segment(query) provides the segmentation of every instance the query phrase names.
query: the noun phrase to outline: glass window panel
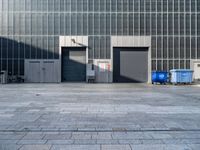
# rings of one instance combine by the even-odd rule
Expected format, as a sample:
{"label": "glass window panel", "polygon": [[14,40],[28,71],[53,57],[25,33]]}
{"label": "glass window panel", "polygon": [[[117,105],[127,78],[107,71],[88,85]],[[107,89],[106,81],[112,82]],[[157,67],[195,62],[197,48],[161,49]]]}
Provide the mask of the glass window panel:
{"label": "glass window panel", "polygon": [[196,49],[197,51],[196,44],[196,39],[197,38],[193,37],[191,39],[191,57],[192,59],[196,59]]}
{"label": "glass window panel", "polygon": [[83,1],[85,0],[77,0],[77,10],[78,12],[82,12],[83,10]]}
{"label": "glass window panel", "polygon": [[31,31],[32,35],[37,35],[37,27],[38,29],[37,24],[37,14],[32,14],[31,17]]}
{"label": "glass window panel", "polygon": [[48,0],[48,11],[50,12],[54,11],[54,0]]}
{"label": "glass window panel", "polygon": [[123,29],[122,25],[123,21],[122,18],[123,20],[122,15],[123,14],[117,14],[117,35],[122,35],[123,33]]}
{"label": "glass window panel", "polygon": [[186,37],[186,58],[189,59],[190,59],[190,37]]}
{"label": "glass window panel", "polygon": [[150,14],[146,14],[145,18],[146,16],[145,22],[146,20],[145,26],[146,24],[146,30],[145,28],[146,32],[146,35],[150,35],[151,34],[150,31],[150,23],[151,25],[150,20]]}
{"label": "glass window panel", "polygon": [[42,11],[45,12],[48,10],[48,0],[42,0]]}
{"label": "glass window panel", "polygon": [[190,21],[191,23],[190,16],[192,15],[188,14],[186,16],[186,21],[185,19],[186,23],[185,22],[186,26],[186,35],[190,35],[190,28],[191,30],[190,25]]}
{"label": "glass window panel", "polygon": [[179,14],[174,14],[174,34],[177,35],[179,34]]}
{"label": "glass window panel", "polygon": [[2,43],[1,42],[2,46],[2,52],[1,50],[2,54],[2,58],[7,58],[7,54],[8,44],[8,39],[4,37],[3,37],[1,41]]}
{"label": "glass window panel", "polygon": [[167,12],[168,8],[168,0],[163,0],[163,11],[166,12]]}
{"label": "glass window panel", "polygon": [[[156,27],[156,14],[154,13],[152,14],[151,15],[151,26],[152,30],[151,28],[152,34],[152,35],[156,35],[157,28]],[[159,20],[158,19],[158,21],[159,21]]]}
{"label": "glass window panel", "polygon": [[70,35],[71,31],[71,19],[70,14],[66,13],[68,14],[65,14],[65,35]]}
{"label": "glass window panel", "polygon": [[52,37],[48,37],[48,59],[53,59],[54,57],[54,38]]}
{"label": "glass window panel", "polygon": [[48,15],[46,13],[42,15],[42,31],[43,35],[47,35],[48,31]]}
{"label": "glass window panel", "polygon": [[[18,5],[19,7],[19,2],[18,4],[16,3],[15,5],[14,4],[14,0],[9,0],[7,3],[8,3],[8,9],[9,11],[13,11],[20,10],[15,8],[14,10],[14,6],[17,7]],[[15,0],[17,3],[17,1],[19,0]],[[0,3],[0,5],[1,5],[1,4]],[[4,6],[3,5],[3,7],[4,7]]]}
{"label": "glass window panel", "polygon": [[200,14],[197,14],[197,34],[200,35]]}
{"label": "glass window panel", "polygon": [[129,28],[128,26],[129,30],[129,35],[133,35],[133,14],[131,14],[133,13],[129,14]]}
{"label": "glass window panel", "polygon": [[25,56],[24,51],[25,53],[25,48],[24,50],[25,46],[25,38],[21,36],[20,38],[19,45],[19,51],[20,55],[19,53],[19,58],[24,58]]}
{"label": "glass window panel", "polygon": [[99,34],[100,28],[99,23],[100,25],[100,19],[99,14],[95,14],[94,17],[94,34],[97,35]]}
{"label": "glass window panel", "polygon": [[101,35],[105,35],[106,31],[105,23],[106,21],[105,14],[100,14],[100,33]]}
{"label": "glass window panel", "polygon": [[180,41],[179,43],[179,37],[175,37],[174,40],[174,58],[178,59],[179,57],[179,48],[180,44],[179,46]]}
{"label": "glass window panel", "polygon": [[167,14],[163,14],[163,35],[167,35],[168,33],[168,18]]}
{"label": "glass window panel", "polygon": [[31,33],[31,15],[28,13],[26,13],[25,16],[25,33],[26,35],[30,35]]}
{"label": "glass window panel", "polygon": [[139,15],[140,14],[136,13],[134,15],[134,35],[139,35]]}
{"label": "glass window panel", "polygon": [[111,7],[113,13],[114,12],[115,12],[117,8],[117,1],[115,0],[111,0],[111,5],[112,9]]}
{"label": "glass window panel", "polygon": [[184,37],[181,37],[180,40],[180,58],[184,58],[185,54],[185,41]]}
{"label": "glass window panel", "polygon": [[[162,15],[163,14],[159,13],[157,15],[157,35],[161,35],[162,33]],[[154,19],[154,18],[153,17],[153,19]],[[155,20],[156,20],[156,19],[155,18]],[[155,28],[155,27],[154,26],[154,28]],[[155,32],[155,31],[154,30],[154,32]]]}
{"label": "glass window panel", "polygon": [[160,12],[161,12],[162,8],[162,1],[161,0],[157,0],[157,11]]}
{"label": "glass window panel", "polygon": [[[8,35],[13,35],[13,29],[16,30],[18,30],[19,26],[19,21],[18,23],[19,19],[17,17],[20,15],[16,14],[13,15],[13,13],[9,13],[8,18]],[[14,16],[14,21],[16,24],[13,23],[13,18]]]}
{"label": "glass window panel", "polygon": [[193,14],[191,16],[191,35],[195,35],[196,33],[196,16],[197,15]]}
{"label": "glass window panel", "polygon": [[179,10],[179,1],[178,0],[174,0],[174,12],[178,12]]}
{"label": "glass window panel", "polygon": [[[89,11],[93,11],[94,9],[93,5],[94,7],[94,0],[88,0],[88,5]],[[117,0],[115,0],[115,1],[116,1]]]}
{"label": "glass window panel", "polygon": [[191,0],[185,0],[185,10],[186,12],[190,12],[191,8],[190,9]]}
{"label": "glass window panel", "polygon": [[128,1],[130,0],[123,0],[123,12],[127,12],[128,10]]}
{"label": "glass window panel", "polygon": [[138,12],[139,10],[139,0],[134,0],[134,12]]}
{"label": "glass window panel", "polygon": [[20,33],[20,24],[21,26],[20,22],[20,18],[19,18],[21,14],[17,13],[16,13],[12,16],[10,13],[11,16],[9,17],[13,17],[15,18],[9,18],[9,21],[11,19],[11,23],[10,21],[8,22],[12,24],[12,23],[14,24],[10,26],[9,24],[9,28],[10,34],[13,34],[13,31],[15,35],[19,35]]}
{"label": "glass window panel", "polygon": [[95,12],[99,11],[100,8],[100,4],[99,0],[94,0],[94,11],[97,11]]}
{"label": "glass window panel", "polygon": [[54,13],[54,35],[60,35],[60,15],[58,13]]}
{"label": "glass window panel", "polygon": [[106,16],[106,34],[109,35],[111,34],[111,27],[110,29],[111,25],[111,21],[110,23],[111,17],[110,13],[109,15],[108,13]]}
{"label": "glass window panel", "polygon": [[152,12],[156,12],[157,1],[156,3],[157,0],[151,0],[151,10]]}
{"label": "glass window panel", "polygon": [[31,57],[31,38],[30,37],[26,37],[25,40],[25,57],[26,59],[30,59]]}
{"label": "glass window panel", "polygon": [[82,35],[83,23],[82,18],[82,14],[77,14],[77,35]]}
{"label": "glass window panel", "polygon": [[168,0],[168,10],[169,12],[173,12],[173,8],[174,0]]}
{"label": "glass window panel", "polygon": [[68,12],[71,10],[71,0],[65,0],[65,11]]}
{"label": "glass window panel", "polygon": [[[111,9],[111,0],[106,0],[105,4],[106,2],[106,11],[110,11]],[[101,0],[101,1],[102,1],[103,0]]]}
{"label": "glass window panel", "polygon": [[10,38],[9,37],[7,42],[8,46],[6,47],[8,47],[7,52],[7,58],[13,58],[13,50],[14,40]]}
{"label": "glass window panel", "polygon": [[60,0],[60,10],[61,12],[65,11],[65,0]]}
{"label": "glass window panel", "polygon": [[134,4],[133,0],[129,0],[128,9],[129,7],[129,12],[133,12],[133,2]]}
{"label": "glass window panel", "polygon": [[37,57],[37,37],[33,36],[35,37],[32,36],[31,39],[31,59],[36,59]]}
{"label": "glass window panel", "polygon": [[171,14],[168,14],[168,33],[169,35],[173,35],[173,14],[169,13]]}
{"label": "glass window panel", "polygon": [[94,31],[93,18],[93,14],[89,14],[89,17],[88,20],[89,18],[88,23],[88,29],[89,35],[93,35]]}
{"label": "glass window panel", "polygon": [[157,41],[156,37],[152,37],[151,46],[152,54],[152,58],[156,58],[157,57],[156,54],[156,41]]}
{"label": "glass window panel", "polygon": [[88,27],[88,18],[87,14],[83,14],[83,35],[87,35],[88,33],[88,29],[87,31]]}
{"label": "glass window panel", "polygon": [[197,37],[197,59],[200,59],[200,37]]}
{"label": "glass window panel", "polygon": [[173,57],[173,51],[174,47],[173,43],[174,41],[173,37],[169,37],[168,42],[169,55],[170,56],[168,57],[172,59]]}
{"label": "glass window panel", "polygon": [[117,29],[116,25],[116,21],[117,19],[116,18],[116,14],[112,14],[111,19],[111,33],[112,35],[116,35],[116,27]]}
{"label": "glass window panel", "polygon": [[191,0],[191,11],[194,12],[196,11],[196,0]]}
{"label": "glass window panel", "polygon": [[165,58],[165,60],[168,56],[167,57],[168,49],[168,39],[169,38],[165,37],[163,39],[163,58]]}
{"label": "glass window panel", "polygon": [[57,37],[54,37],[54,57],[55,59],[59,59],[59,37],[55,36]]}
{"label": "glass window panel", "polygon": [[117,11],[120,12],[123,10],[123,4],[122,0],[116,0],[117,2]]}
{"label": "glass window panel", "polygon": [[141,14],[140,12],[140,35],[144,35],[145,29],[145,23],[144,20],[145,22],[144,18],[144,14]]}
{"label": "glass window panel", "polygon": [[128,35],[128,15],[127,14],[123,14],[123,35]]}
{"label": "glass window panel", "polygon": [[180,14],[180,34],[183,35],[184,35],[185,28],[184,30],[185,27],[184,24],[185,23],[184,18],[184,14]]}
{"label": "glass window panel", "polygon": [[31,3],[31,11],[37,11],[37,0],[32,0]]}
{"label": "glass window panel", "polygon": [[46,36],[44,36],[43,39],[43,46],[42,57],[43,59],[47,59],[48,57],[48,40]]}
{"label": "glass window panel", "polygon": [[77,35],[77,14],[73,13],[72,15],[71,13],[71,35]]}
{"label": "glass window panel", "polygon": [[37,37],[37,57],[36,55],[37,59],[41,59],[42,58],[42,54],[43,46],[42,37]]}
{"label": "glass window panel", "polygon": [[77,10],[77,6],[76,8],[77,4],[77,0],[71,0],[71,10],[72,12],[76,12]]}
{"label": "glass window panel", "polygon": [[2,33],[3,35],[7,35],[8,31],[8,14],[7,13],[3,13],[2,20],[3,20],[2,23]]}
{"label": "glass window panel", "polygon": [[184,7],[185,9],[184,1],[186,0],[180,0],[180,12],[184,12]]}
{"label": "glass window panel", "polygon": [[54,0],[54,11],[60,11],[60,0]]}
{"label": "glass window panel", "polygon": [[50,13],[49,15],[48,13],[48,35],[53,35],[54,31],[54,15]]}

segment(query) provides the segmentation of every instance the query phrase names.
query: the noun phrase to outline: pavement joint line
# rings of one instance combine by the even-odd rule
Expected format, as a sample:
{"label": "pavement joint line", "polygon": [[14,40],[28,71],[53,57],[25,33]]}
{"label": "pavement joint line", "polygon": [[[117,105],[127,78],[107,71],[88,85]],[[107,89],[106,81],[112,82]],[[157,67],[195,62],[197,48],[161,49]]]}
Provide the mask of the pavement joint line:
{"label": "pavement joint line", "polygon": [[43,133],[48,132],[73,132],[78,133],[83,132],[81,133],[88,132],[99,132],[99,133],[103,132],[101,133],[106,132],[200,132],[200,129],[182,129],[178,130],[180,129],[164,130],[160,130],[160,129],[158,130],[61,130],[63,131],[57,130],[0,130],[0,134],[2,131],[2,133],[11,132],[17,133],[26,132],[33,132],[37,133],[38,131],[38,133],[43,132]]}

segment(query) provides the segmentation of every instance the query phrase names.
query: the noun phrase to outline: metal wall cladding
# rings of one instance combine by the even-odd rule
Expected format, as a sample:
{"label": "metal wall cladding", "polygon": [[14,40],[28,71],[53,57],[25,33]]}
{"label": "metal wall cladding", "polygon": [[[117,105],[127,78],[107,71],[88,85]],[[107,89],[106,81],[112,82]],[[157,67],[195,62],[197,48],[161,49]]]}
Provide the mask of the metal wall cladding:
{"label": "metal wall cladding", "polygon": [[0,52],[0,70],[7,70],[12,74],[23,74],[24,70],[23,65],[25,57],[33,59],[39,58],[46,59],[58,59],[59,45],[59,35],[66,35],[89,36],[89,59],[107,59],[111,58],[110,41],[110,37],[119,35],[142,36],[152,36],[152,67],[157,70],[169,70],[173,68],[188,68],[191,59],[196,59],[200,58],[200,0],[113,0],[0,0]]}

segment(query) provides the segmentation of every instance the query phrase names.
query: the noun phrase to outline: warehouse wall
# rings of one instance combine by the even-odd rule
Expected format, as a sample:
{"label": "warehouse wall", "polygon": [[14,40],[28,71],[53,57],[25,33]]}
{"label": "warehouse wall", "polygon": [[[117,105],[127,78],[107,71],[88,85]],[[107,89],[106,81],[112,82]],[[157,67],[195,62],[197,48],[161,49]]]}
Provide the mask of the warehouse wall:
{"label": "warehouse wall", "polygon": [[24,74],[24,59],[59,59],[59,36],[88,36],[88,55],[89,59],[111,59],[111,36],[151,36],[152,66],[152,70],[166,70],[174,68],[190,68],[190,59],[200,59],[200,0],[110,0],[0,0],[0,70],[7,70],[12,74]]}

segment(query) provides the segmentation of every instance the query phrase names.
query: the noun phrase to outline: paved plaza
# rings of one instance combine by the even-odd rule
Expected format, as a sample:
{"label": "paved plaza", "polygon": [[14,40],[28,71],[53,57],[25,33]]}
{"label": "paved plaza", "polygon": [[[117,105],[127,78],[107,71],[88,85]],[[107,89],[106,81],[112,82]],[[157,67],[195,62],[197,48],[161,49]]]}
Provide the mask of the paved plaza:
{"label": "paved plaza", "polygon": [[7,85],[0,85],[0,150],[200,150],[200,87],[196,86],[168,86],[137,84],[9,84]]}

